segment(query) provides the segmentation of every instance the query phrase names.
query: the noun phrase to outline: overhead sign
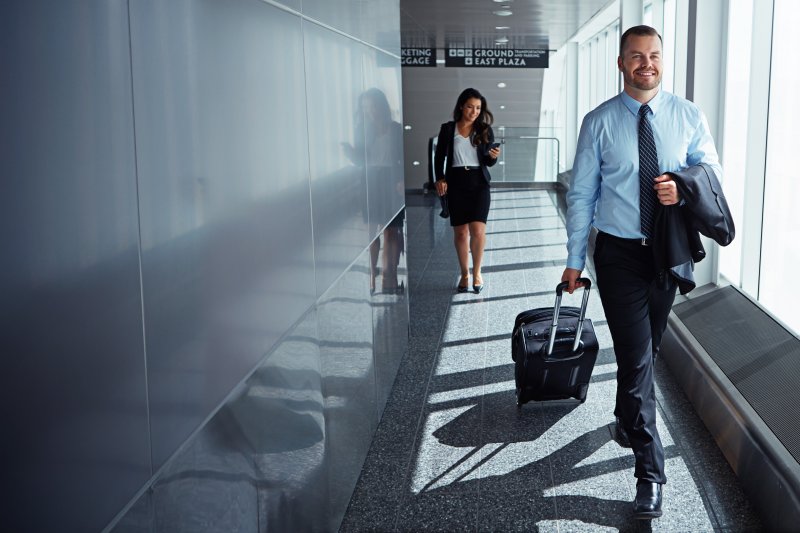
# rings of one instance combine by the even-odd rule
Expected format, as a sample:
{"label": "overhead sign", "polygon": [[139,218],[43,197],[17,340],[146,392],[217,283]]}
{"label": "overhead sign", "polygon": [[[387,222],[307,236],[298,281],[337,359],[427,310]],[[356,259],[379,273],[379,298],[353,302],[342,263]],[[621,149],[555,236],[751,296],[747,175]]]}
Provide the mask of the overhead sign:
{"label": "overhead sign", "polygon": [[401,66],[417,66],[436,67],[436,56],[434,48],[401,48]]}
{"label": "overhead sign", "polygon": [[501,68],[549,68],[549,50],[527,49],[480,49],[458,48],[447,48],[445,56],[445,67],[478,67]]}

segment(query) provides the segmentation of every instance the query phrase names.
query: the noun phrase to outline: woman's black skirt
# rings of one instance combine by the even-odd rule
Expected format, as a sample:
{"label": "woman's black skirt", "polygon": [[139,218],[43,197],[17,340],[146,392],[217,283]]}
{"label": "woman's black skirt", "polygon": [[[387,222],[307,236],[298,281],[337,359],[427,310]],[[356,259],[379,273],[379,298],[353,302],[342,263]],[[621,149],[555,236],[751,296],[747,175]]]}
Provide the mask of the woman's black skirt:
{"label": "woman's black skirt", "polygon": [[468,170],[464,167],[453,167],[447,175],[447,195],[451,226],[457,226],[473,222],[481,222],[486,223],[490,206],[490,189],[479,167],[472,167]]}

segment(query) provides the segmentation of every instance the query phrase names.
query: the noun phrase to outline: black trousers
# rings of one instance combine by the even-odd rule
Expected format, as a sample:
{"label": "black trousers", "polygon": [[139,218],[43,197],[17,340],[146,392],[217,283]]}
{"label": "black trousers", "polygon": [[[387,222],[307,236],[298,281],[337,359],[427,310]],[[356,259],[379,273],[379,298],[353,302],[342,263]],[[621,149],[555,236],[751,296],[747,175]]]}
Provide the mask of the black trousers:
{"label": "black trousers", "polygon": [[615,415],[619,418],[630,439],[635,458],[635,475],[640,481],[666,483],[663,448],[656,426],[656,406],[654,376],[654,354],[660,344],[675,295],[675,283],[665,288],[659,288],[656,283],[657,273],[654,264],[652,249],[636,239],[622,239],[600,231],[595,244],[594,259],[599,293],[613,341],[618,368]]}

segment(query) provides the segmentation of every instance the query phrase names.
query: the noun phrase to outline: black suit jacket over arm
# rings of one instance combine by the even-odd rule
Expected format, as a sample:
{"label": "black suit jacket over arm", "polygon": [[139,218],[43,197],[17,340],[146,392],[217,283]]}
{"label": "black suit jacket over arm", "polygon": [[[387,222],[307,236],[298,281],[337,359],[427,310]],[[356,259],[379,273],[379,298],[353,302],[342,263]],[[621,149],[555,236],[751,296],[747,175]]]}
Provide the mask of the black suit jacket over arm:
{"label": "black suit jacket over arm", "polygon": [[735,236],[734,224],[717,175],[714,169],[704,162],[681,171],[669,173],[675,181],[684,204],[680,206],[658,206],[655,213],[653,250],[656,267],[660,271],[669,271],[672,278],[677,281],[681,294],[691,291],[695,286],[693,275],[693,264],[703,259],[706,254],[700,238],[701,233],[723,246],[729,244]]}
{"label": "black suit jacket over arm", "polygon": [[[441,125],[440,131],[438,137],[434,162],[436,181],[446,179],[452,167],[453,153],[453,144],[456,125],[454,121],[450,121]],[[487,184],[492,180],[488,168],[496,164],[497,160],[488,155],[488,145],[484,144],[480,144],[475,147],[483,176]],[[489,143],[494,142],[493,128],[489,127],[488,137]]]}

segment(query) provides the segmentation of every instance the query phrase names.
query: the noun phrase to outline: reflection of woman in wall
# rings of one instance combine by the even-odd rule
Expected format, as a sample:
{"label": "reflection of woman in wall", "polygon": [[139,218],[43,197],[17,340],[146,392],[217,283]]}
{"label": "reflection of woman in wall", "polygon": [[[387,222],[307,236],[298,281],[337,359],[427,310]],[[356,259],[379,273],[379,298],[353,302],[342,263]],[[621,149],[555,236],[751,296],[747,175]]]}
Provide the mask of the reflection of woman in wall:
{"label": "reflection of woman in wall", "polygon": [[500,154],[499,144],[494,143],[494,135],[491,126],[494,117],[489,110],[485,98],[475,89],[469,88],[464,90],[458,98],[453,114],[453,121],[442,124],[438,138],[435,156],[435,168],[437,193],[441,196],[447,194],[451,225],[454,230],[454,241],[459,263],[461,276],[457,288],[459,292],[467,292],[469,284],[469,254],[472,253],[473,271],[473,290],[478,294],[483,288],[481,268],[485,240],[486,226],[490,204],[489,183],[491,179],[488,168],[495,164]]}
{"label": "reflection of woman in wall", "polygon": [[[355,146],[345,145],[345,150],[349,158],[357,164],[365,164],[369,190],[369,213],[383,215],[393,214],[393,198],[403,194],[402,166],[402,126],[392,119],[391,109],[385,93],[376,88],[370,88],[360,95],[355,132]],[[403,212],[386,226],[383,232],[384,239],[382,269],[382,292],[391,293],[403,291],[403,287],[398,285],[397,272],[400,256],[404,248],[403,235]],[[371,243],[370,249],[371,269],[371,290],[375,290],[375,279],[378,274],[377,262],[381,247],[380,236]],[[374,234],[386,220],[370,220],[370,234]],[[398,208],[403,202],[395,202]]]}

